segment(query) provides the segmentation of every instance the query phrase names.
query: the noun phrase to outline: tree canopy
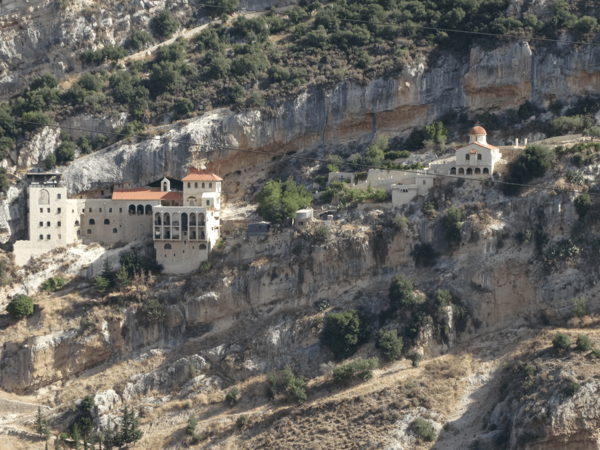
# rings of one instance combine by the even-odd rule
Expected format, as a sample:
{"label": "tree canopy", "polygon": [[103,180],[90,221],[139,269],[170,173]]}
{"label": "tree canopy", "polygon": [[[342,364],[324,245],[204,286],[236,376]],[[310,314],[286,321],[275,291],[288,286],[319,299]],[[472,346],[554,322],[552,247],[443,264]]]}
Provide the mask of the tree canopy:
{"label": "tree canopy", "polygon": [[291,178],[284,182],[277,180],[269,180],[257,196],[256,199],[259,204],[258,212],[266,219],[270,221],[279,223],[286,219],[290,219],[295,218],[296,212],[300,209],[308,207],[312,201],[312,194],[302,185],[297,185]]}

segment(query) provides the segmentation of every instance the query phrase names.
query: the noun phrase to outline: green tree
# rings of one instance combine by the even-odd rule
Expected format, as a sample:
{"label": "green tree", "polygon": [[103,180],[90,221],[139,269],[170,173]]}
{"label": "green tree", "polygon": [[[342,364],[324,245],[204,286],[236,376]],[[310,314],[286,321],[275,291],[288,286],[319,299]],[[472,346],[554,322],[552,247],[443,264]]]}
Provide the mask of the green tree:
{"label": "green tree", "polygon": [[381,349],[388,359],[393,362],[400,358],[403,347],[403,342],[402,337],[397,336],[397,330],[389,330],[383,327],[379,329],[376,340],[377,347]]}
{"label": "green tree", "polygon": [[590,33],[594,31],[598,28],[598,21],[596,18],[588,16],[582,16],[576,23],[574,27],[577,32],[581,34],[585,34]]}
{"label": "green tree", "polygon": [[[525,184],[533,179],[544,175],[551,167],[551,162],[554,155],[552,151],[546,147],[538,144],[534,144],[528,146],[509,167],[509,173],[505,180],[509,183]],[[504,192],[507,194],[517,194],[520,190],[520,186],[504,185]]]}
{"label": "green tree", "polygon": [[336,367],[333,371],[333,377],[337,380],[346,380],[359,375],[364,381],[373,377],[373,371],[378,365],[378,358],[375,357],[370,359],[364,360],[360,358],[348,364]]}
{"label": "green tree", "polygon": [[95,406],[95,403],[94,396],[90,395],[88,395],[83,398],[81,403],[80,406],[81,411],[82,411],[87,414],[91,413],[91,412]]}
{"label": "green tree", "polygon": [[75,144],[70,141],[62,141],[55,153],[57,163],[62,164],[71,161],[75,160]]}
{"label": "green tree", "polygon": [[153,38],[151,34],[144,30],[135,30],[132,35],[130,39],[130,45],[133,49],[140,50],[148,44],[153,42]]}
{"label": "green tree", "polygon": [[56,164],[57,159],[55,155],[53,154],[49,154],[45,159],[45,165],[48,170],[52,169]]}
{"label": "green tree", "polygon": [[179,24],[177,20],[170,11],[165,9],[160,12],[158,16],[155,20],[155,25],[156,31],[158,35],[164,38],[169,38],[178,30]]}
{"label": "green tree", "polygon": [[138,422],[135,416],[135,412],[132,406],[131,410],[126,403],[123,409],[123,418],[121,427],[118,433],[115,434],[114,442],[117,447],[133,443],[139,441],[143,435],[143,432],[138,427]]}
{"label": "green tree", "polygon": [[7,137],[0,137],[0,160],[4,160],[8,156],[9,152],[14,146],[14,142],[11,138]]}
{"label": "green tree", "polygon": [[122,288],[123,288],[129,285],[129,274],[127,269],[123,264],[118,271],[115,274],[117,281],[118,285]]}
{"label": "green tree", "polygon": [[328,45],[329,41],[329,37],[327,32],[323,26],[319,25],[315,30],[311,31],[306,34],[305,45],[309,47],[322,49]]}
{"label": "green tree", "polygon": [[414,295],[414,281],[401,274],[400,274],[393,277],[389,290],[389,297],[390,303],[393,309],[398,310],[399,308],[410,310],[423,303],[423,299]]}
{"label": "green tree", "polygon": [[584,193],[578,196],[574,203],[575,208],[579,216],[583,218],[586,214],[592,205],[590,194]]}
{"label": "green tree", "polygon": [[289,219],[294,218],[298,210],[309,206],[312,201],[312,195],[302,184],[298,185],[290,178],[284,183],[278,180],[269,180],[257,196],[256,199],[259,205],[258,212],[266,219],[273,222],[281,222],[285,219]]}
{"label": "green tree", "polygon": [[162,306],[157,299],[152,299],[146,302],[142,308],[145,324],[151,325],[162,321],[165,317]]}
{"label": "green tree", "polygon": [[369,331],[369,327],[364,317],[356,310],[351,310],[338,313],[331,313],[327,315],[322,341],[329,348],[338,360],[347,358],[353,355],[357,350],[359,346],[365,342],[368,337]]}
{"label": "green tree", "polygon": [[232,406],[237,402],[240,392],[238,388],[237,387],[233,387],[228,391],[224,400]]}
{"label": "green tree", "polygon": [[102,79],[97,76],[90,73],[86,73],[79,78],[78,84],[83,88],[88,91],[102,91]]}
{"label": "green tree", "polygon": [[38,411],[36,419],[36,434],[37,432],[40,436],[41,435],[45,434],[44,427],[44,419],[41,413],[41,408],[42,407],[38,406]]}
{"label": "green tree", "polygon": [[562,351],[566,350],[570,347],[571,343],[571,341],[568,335],[564,333],[560,332],[559,332],[555,334],[555,335],[552,342],[555,350]]}
{"label": "green tree", "polygon": [[186,430],[186,434],[190,436],[194,436],[195,435],[195,431],[197,424],[197,420],[194,413],[191,413],[188,419]]}
{"label": "green tree", "polygon": [[40,89],[45,88],[53,89],[57,87],[59,83],[58,79],[51,73],[47,73],[39,77],[35,77],[30,85],[31,91]]}
{"label": "green tree", "polygon": [[294,7],[287,10],[287,14],[290,20],[290,23],[294,24],[298,24],[302,19],[304,17],[307,15],[306,11],[301,7],[297,6],[294,6]]}
{"label": "green tree", "polygon": [[248,96],[247,101],[247,103],[249,107],[262,108],[265,106],[265,101],[261,94],[258,92],[253,92]]}
{"label": "green tree", "polygon": [[6,308],[7,312],[15,319],[19,320],[34,313],[34,306],[32,298],[23,294],[20,294],[13,298]]}
{"label": "green tree", "polygon": [[21,118],[22,125],[25,130],[33,132],[39,128],[42,128],[51,124],[51,119],[40,111],[24,112]]}
{"label": "green tree", "polygon": [[571,310],[571,314],[575,317],[583,317],[588,314],[587,313],[587,309],[588,299],[584,297],[577,297],[572,300],[573,307]]}
{"label": "green tree", "polygon": [[239,4],[239,0],[209,0],[206,4],[216,6],[219,8],[210,8],[208,9],[216,15],[223,13],[230,14],[238,8]]}
{"label": "green tree", "polygon": [[105,293],[109,286],[109,281],[106,279],[100,276],[99,276],[95,278],[94,284],[95,288],[98,293],[103,294]]}
{"label": "green tree", "polygon": [[228,59],[220,52],[215,52],[213,51],[206,54],[204,66],[204,71],[206,75],[210,78],[214,80],[218,80],[227,77],[231,69],[231,65]]}
{"label": "green tree", "polygon": [[194,109],[194,105],[192,101],[186,98],[180,98],[175,101],[174,107],[174,111],[180,116],[184,116],[190,113]]}
{"label": "green tree", "polygon": [[445,210],[445,215],[443,221],[443,225],[446,231],[446,236],[448,240],[452,243],[459,243],[461,239],[460,231],[462,227],[462,223],[461,221],[462,215],[460,210],[453,206]]}
{"label": "green tree", "polygon": [[78,145],[81,149],[84,154],[88,154],[92,153],[92,140],[89,134],[85,134],[80,137],[78,141]]}
{"label": "green tree", "polygon": [[452,298],[451,294],[450,294],[449,290],[446,290],[438,289],[435,294],[436,301],[438,305],[439,310],[442,311],[445,307],[449,305]]}
{"label": "green tree", "polygon": [[81,449],[80,445],[81,437],[79,427],[77,423],[76,422],[73,428],[72,438],[74,442],[76,450],[80,450]]}
{"label": "green tree", "polygon": [[286,366],[283,373],[283,380],[286,386],[287,390],[289,394],[297,403],[301,404],[305,402],[307,398],[306,388],[307,390],[307,384],[302,377],[296,377],[290,367]]}
{"label": "green tree", "polygon": [[153,64],[149,74],[149,78],[152,89],[156,94],[167,92],[168,93],[173,93],[185,80],[183,75],[175,64],[169,61],[161,61],[161,62]]}
{"label": "green tree", "polygon": [[424,441],[431,442],[435,439],[435,430],[431,424],[431,423],[421,418],[417,418],[411,425],[411,428],[415,434],[418,438]]}

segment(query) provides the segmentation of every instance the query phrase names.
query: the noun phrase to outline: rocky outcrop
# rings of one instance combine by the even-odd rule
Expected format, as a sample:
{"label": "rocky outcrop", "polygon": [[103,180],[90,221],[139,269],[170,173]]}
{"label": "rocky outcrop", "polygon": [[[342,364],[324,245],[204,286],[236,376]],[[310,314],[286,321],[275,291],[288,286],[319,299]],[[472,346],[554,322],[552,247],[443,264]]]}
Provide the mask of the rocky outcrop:
{"label": "rocky outcrop", "polygon": [[[270,104],[272,110],[248,111],[236,113],[226,109],[212,111],[173,128],[165,135],[131,144],[117,144],[103,151],[78,159],[65,171],[65,182],[72,193],[120,182],[125,179],[140,186],[169,174],[175,178],[184,176],[190,163],[208,160],[207,168],[222,175],[269,160],[272,154],[301,150],[328,141],[371,137],[374,133],[401,134],[431,122],[449,110],[494,111],[517,107],[528,100],[545,105],[557,98],[567,102],[574,97],[595,92],[600,82],[600,50],[594,47],[564,52],[560,49],[532,49],[527,42],[516,42],[492,50],[476,47],[472,48],[468,59],[452,54],[441,56],[432,67],[425,67],[424,62],[414,61],[406,65],[398,76],[376,79],[365,85],[347,81],[328,89],[310,87],[297,98]],[[268,154],[246,152],[242,150],[257,150]]]}
{"label": "rocky outcrop", "polygon": [[14,186],[11,186],[5,194],[0,197],[0,244],[4,244],[11,243],[18,239],[27,235],[26,190],[26,184],[22,182]]}
{"label": "rocky outcrop", "polygon": [[53,154],[60,141],[60,129],[56,128],[44,127],[41,131],[37,133],[27,142],[19,148],[18,153],[17,167],[20,169],[26,169],[35,166],[41,166],[45,169],[45,160],[48,155]]}

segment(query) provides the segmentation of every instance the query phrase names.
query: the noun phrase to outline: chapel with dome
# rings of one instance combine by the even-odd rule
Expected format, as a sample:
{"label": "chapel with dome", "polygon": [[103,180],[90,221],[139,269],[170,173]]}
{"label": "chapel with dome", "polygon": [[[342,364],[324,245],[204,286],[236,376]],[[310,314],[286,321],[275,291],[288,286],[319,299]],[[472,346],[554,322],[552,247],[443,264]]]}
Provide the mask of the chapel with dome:
{"label": "chapel with dome", "polygon": [[471,176],[492,176],[495,164],[501,159],[501,154],[498,148],[488,143],[486,130],[480,126],[474,126],[469,133],[469,144],[456,150],[456,162],[447,166],[449,170],[448,174],[468,177]]}

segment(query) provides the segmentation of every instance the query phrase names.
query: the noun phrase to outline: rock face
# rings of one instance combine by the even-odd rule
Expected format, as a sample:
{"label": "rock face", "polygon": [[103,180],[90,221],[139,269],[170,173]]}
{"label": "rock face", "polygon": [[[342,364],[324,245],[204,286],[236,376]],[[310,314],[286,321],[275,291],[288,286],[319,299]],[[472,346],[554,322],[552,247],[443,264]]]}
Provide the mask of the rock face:
{"label": "rock face", "polygon": [[[467,109],[471,112],[515,108],[527,100],[546,105],[557,98],[568,102],[574,97],[594,92],[600,85],[600,50],[595,47],[569,51],[541,49],[535,51],[524,41],[489,50],[474,46],[466,59],[453,55],[444,55],[429,69],[417,61],[408,64],[397,77],[375,79],[365,86],[351,82],[343,82],[330,89],[312,87],[294,99],[270,105],[275,112],[251,111],[236,113],[226,109],[213,111],[170,130],[166,135],[130,145],[117,144],[101,152],[76,160],[65,172],[65,182],[72,193],[120,182],[125,179],[139,186],[154,181],[168,174],[174,177],[184,176],[191,161],[208,160],[208,169],[222,175],[271,159],[270,155],[305,149],[323,142],[372,136],[376,133],[400,134],[433,121],[449,110]],[[237,150],[257,150],[268,154],[242,152]]]}
{"label": "rock face", "polygon": [[17,167],[20,169],[24,169],[35,166],[41,166],[45,168],[45,158],[49,155],[54,153],[54,151],[60,142],[60,129],[56,128],[44,127],[40,132],[36,134],[24,145],[19,148]]}

